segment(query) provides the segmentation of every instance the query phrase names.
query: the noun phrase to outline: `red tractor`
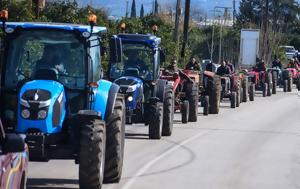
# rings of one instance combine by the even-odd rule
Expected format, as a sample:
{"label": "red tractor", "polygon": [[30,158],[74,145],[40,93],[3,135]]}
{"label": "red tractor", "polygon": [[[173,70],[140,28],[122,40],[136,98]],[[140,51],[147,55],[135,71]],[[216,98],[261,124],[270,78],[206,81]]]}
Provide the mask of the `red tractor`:
{"label": "red tractor", "polygon": [[[255,71],[251,71],[247,73],[249,74],[248,75],[250,82],[255,86],[253,87],[255,90],[262,91],[263,98],[264,97],[273,95],[272,94],[272,75],[270,72],[264,71],[259,72]],[[251,89],[249,94],[250,102],[253,98],[254,100],[254,93],[253,89]],[[251,86],[252,85],[250,85],[249,90]]]}
{"label": "red tractor", "polygon": [[162,70],[162,73],[160,77],[161,79],[168,80],[170,85],[172,85],[173,90],[175,95],[175,102],[174,111],[180,111],[182,115],[182,123],[187,123],[188,121],[192,122],[196,122],[197,121],[198,113],[198,101],[199,97],[198,96],[199,90],[198,85],[194,82],[192,78],[191,78],[182,71],[180,70],[177,72],[172,73],[166,70]]}
{"label": "red tractor", "polygon": [[292,84],[295,84],[296,85],[298,90],[300,90],[300,71],[299,71],[295,68],[288,68],[285,70],[289,70],[289,73],[290,71],[292,77],[289,78],[291,79],[285,79],[283,82],[283,86],[284,92],[291,92],[292,90]]}
{"label": "red tractor", "polygon": [[230,98],[231,108],[234,108],[239,107],[241,99],[240,98],[240,80],[239,75],[234,74],[230,74],[230,75],[221,76],[221,83],[222,87],[221,96],[221,100],[225,99],[223,98]]}

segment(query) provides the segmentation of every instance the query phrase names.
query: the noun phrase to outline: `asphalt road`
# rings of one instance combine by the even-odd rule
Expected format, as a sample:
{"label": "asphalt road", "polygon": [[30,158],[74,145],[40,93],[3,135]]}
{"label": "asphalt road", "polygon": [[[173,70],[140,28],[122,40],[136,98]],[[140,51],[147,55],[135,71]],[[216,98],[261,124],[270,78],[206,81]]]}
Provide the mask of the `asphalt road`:
{"label": "asphalt road", "polygon": [[[122,181],[118,184],[104,185],[103,189],[164,189],[168,188],[177,189],[193,189],[197,188],[208,189],[287,189],[300,188],[300,94],[295,90],[291,93],[284,94],[281,89],[276,96],[263,98],[258,93],[255,102],[243,103],[239,109],[229,109],[229,102],[222,103],[221,114],[203,117],[200,110],[198,123],[180,124],[180,115],[175,115],[175,127],[172,137],[166,137],[161,140],[148,140],[147,127],[139,125],[127,126],[126,133],[125,156]],[[74,165],[73,161],[51,161],[47,163],[30,163],[29,172],[28,188],[57,188],[78,188],[78,166]]]}

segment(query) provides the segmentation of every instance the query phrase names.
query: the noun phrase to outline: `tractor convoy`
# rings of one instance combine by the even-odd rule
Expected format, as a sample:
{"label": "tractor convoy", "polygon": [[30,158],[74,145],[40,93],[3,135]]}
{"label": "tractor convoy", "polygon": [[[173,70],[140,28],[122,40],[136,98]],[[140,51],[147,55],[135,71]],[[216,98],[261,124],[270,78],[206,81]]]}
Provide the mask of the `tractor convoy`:
{"label": "tractor convoy", "polygon": [[225,98],[229,98],[231,108],[239,107],[240,103],[254,100],[255,92],[261,90],[264,97],[276,94],[277,86],[282,86],[285,92],[291,92],[293,82],[300,89],[300,73],[295,69],[290,68],[282,70],[278,68],[269,69],[265,71],[252,71],[244,70],[220,76],[215,69],[203,69],[199,70],[185,69],[169,70],[164,68],[165,54],[161,46],[162,40],[154,34],[128,34],[124,33],[111,36],[109,43],[109,53],[110,57],[107,75],[102,72],[101,57],[104,53],[101,40],[102,34],[106,32],[106,27],[96,27],[96,16],[92,14],[89,18],[90,25],[6,22],[7,17],[1,17],[4,33],[1,78],[1,118],[7,131],[24,135],[29,151],[29,160],[46,162],[55,159],[70,159],[79,165],[79,184],[82,189],[100,189],[103,183],[112,183],[120,181],[122,173],[125,137],[125,124],[143,124],[149,128],[149,139],[159,139],[163,136],[172,136],[174,115],[179,110],[182,123],[197,122],[199,112],[197,107],[202,106],[203,115],[218,114],[220,110],[220,104]]}

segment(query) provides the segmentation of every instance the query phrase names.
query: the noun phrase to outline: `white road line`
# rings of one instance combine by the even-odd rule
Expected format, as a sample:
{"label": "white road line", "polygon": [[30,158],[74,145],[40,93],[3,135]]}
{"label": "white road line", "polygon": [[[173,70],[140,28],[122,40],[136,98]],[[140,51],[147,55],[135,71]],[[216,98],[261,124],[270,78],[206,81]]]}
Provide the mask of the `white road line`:
{"label": "white road line", "polygon": [[202,136],[209,133],[211,131],[207,131],[207,132],[198,133],[198,134],[191,137],[183,141],[166,151],[155,158],[146,164],[140,169],[138,171],[130,180],[126,183],[125,184],[122,188],[123,189],[131,189],[132,187],[132,186],[136,180],[138,178],[144,174],[147,170],[157,162],[165,157],[171,153],[175,151],[184,145],[194,140],[195,140],[201,136]]}

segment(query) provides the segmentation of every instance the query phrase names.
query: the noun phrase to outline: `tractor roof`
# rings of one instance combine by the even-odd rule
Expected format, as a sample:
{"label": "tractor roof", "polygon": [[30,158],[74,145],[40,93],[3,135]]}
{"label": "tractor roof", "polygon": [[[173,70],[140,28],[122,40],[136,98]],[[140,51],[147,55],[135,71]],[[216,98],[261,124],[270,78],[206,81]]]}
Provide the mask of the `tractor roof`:
{"label": "tractor roof", "polygon": [[[91,26],[87,25],[80,25],[64,23],[46,23],[28,22],[7,22],[6,24],[8,28],[10,28],[14,29],[18,27],[20,27],[24,29],[58,29],[62,30],[71,31],[77,30],[81,32],[91,32]],[[93,27],[93,33],[103,33],[107,31],[106,27],[95,27],[97,26]]]}
{"label": "tractor roof", "polygon": [[149,34],[119,34],[118,37],[121,38],[122,41],[128,42],[141,43],[145,43],[149,45],[149,46],[153,48],[157,48],[159,47],[161,42],[161,38],[158,38],[157,36]]}

